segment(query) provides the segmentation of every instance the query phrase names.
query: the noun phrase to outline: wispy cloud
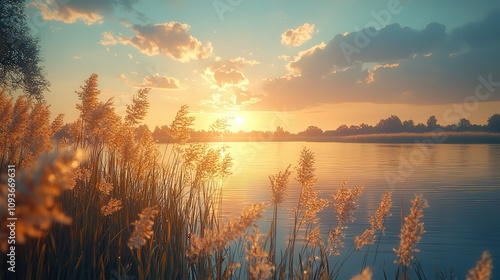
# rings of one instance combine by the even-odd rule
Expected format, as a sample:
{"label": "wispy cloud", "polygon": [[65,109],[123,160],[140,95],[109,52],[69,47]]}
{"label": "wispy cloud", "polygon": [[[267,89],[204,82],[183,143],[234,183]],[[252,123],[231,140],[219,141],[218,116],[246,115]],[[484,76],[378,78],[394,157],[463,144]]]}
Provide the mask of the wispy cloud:
{"label": "wispy cloud", "polygon": [[284,32],[281,37],[281,43],[286,46],[290,47],[294,46],[295,47],[299,46],[311,39],[314,32],[315,25],[314,24],[304,23],[304,24],[293,29],[289,29]]}
{"label": "wispy cloud", "polygon": [[121,74],[120,77],[124,82],[130,86],[134,87],[143,88],[170,89],[168,90],[177,89],[181,89],[186,87],[182,86],[178,79],[172,77],[159,75],[160,74],[156,74],[149,76],[144,76],[142,83],[136,83],[129,80],[125,74]]}

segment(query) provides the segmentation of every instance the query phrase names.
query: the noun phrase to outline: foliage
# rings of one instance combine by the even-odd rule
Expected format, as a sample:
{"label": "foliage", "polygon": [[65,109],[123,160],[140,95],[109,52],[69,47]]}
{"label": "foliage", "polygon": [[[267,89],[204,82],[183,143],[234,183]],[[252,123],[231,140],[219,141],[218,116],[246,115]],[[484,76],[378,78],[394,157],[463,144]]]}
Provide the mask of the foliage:
{"label": "foliage", "polygon": [[24,12],[25,0],[6,0],[0,2],[0,14],[2,15],[0,19],[0,81],[1,85],[9,90],[14,90],[21,89],[25,94],[38,100],[43,100],[43,91],[48,90],[49,84],[45,77],[40,58],[39,39],[32,37],[27,22],[27,17]]}

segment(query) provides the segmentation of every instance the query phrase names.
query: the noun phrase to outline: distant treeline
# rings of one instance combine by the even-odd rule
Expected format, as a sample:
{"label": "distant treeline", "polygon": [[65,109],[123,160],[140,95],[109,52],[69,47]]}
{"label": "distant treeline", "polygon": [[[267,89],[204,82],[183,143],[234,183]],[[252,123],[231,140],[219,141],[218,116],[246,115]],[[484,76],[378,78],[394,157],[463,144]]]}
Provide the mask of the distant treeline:
{"label": "distant treeline", "polygon": [[[274,131],[241,131],[235,132],[227,131],[222,135],[215,135],[209,130],[196,130],[191,132],[191,141],[280,141],[309,140],[312,138],[322,139],[335,141],[343,139],[348,141],[352,140],[356,142],[351,136],[376,135],[380,136],[385,134],[397,136],[403,134],[409,137],[415,133],[424,135],[431,132],[463,132],[500,133],[500,114],[495,114],[490,117],[485,125],[473,124],[466,118],[460,119],[456,124],[446,125],[439,124],[436,116],[430,116],[425,124],[421,123],[415,124],[413,120],[409,120],[401,121],[399,117],[393,115],[385,119],[381,119],[375,126],[363,123],[356,125],[342,125],[334,130],[323,130],[316,126],[309,126],[304,130],[297,133],[291,133],[279,125]],[[160,126],[156,126],[152,132],[147,125],[143,124],[136,127],[136,137],[140,138],[144,131],[149,130],[156,141],[162,143],[173,142],[169,135],[169,125]],[[60,133],[65,135],[64,128]],[[363,137],[358,139],[371,139]],[[473,134],[469,137],[475,137]]]}

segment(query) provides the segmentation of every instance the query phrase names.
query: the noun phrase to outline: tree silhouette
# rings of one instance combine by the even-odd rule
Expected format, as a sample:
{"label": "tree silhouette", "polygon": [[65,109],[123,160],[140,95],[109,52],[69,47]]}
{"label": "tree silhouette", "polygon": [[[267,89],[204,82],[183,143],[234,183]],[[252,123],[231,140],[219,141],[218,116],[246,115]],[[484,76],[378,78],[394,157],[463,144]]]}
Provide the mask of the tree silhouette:
{"label": "tree silhouette", "polygon": [[500,114],[494,114],[488,119],[487,124],[488,131],[493,132],[500,132]]}
{"label": "tree silhouette", "polygon": [[405,120],[404,122],[403,120],[402,127],[403,125],[403,130],[406,132],[414,132],[414,129],[415,125],[413,120]]}
{"label": "tree silhouette", "polygon": [[461,118],[458,123],[458,131],[465,131],[469,130],[471,126],[471,122],[467,119],[465,118]]}
{"label": "tree silhouette", "polygon": [[427,127],[429,131],[431,131],[439,127],[437,123],[437,120],[435,116],[430,116],[427,121]]}
{"label": "tree silhouette", "polygon": [[316,126],[309,126],[305,131],[301,132],[299,132],[299,135],[308,136],[316,137],[317,136],[322,136],[323,134],[323,130]]}
{"label": "tree silhouette", "polygon": [[284,130],[284,128],[280,126],[278,126],[274,132],[274,136],[277,137],[282,137],[289,136],[290,134],[290,132]]}
{"label": "tree silhouette", "polygon": [[10,91],[13,90],[22,89],[24,93],[39,100],[43,100],[43,91],[48,90],[49,84],[44,75],[43,69],[40,65],[41,60],[39,54],[39,39],[31,36],[27,22],[27,18],[24,12],[25,0],[6,0],[0,2],[0,40],[0,80],[1,86],[6,88]]}
{"label": "tree silhouette", "polygon": [[381,119],[377,125],[378,131],[378,132],[387,133],[394,133],[399,132],[402,130],[403,126],[401,121],[398,116],[393,115],[386,119]]}
{"label": "tree silhouette", "polygon": [[340,125],[336,130],[337,135],[338,135],[342,136],[350,134],[349,129],[347,125]]}

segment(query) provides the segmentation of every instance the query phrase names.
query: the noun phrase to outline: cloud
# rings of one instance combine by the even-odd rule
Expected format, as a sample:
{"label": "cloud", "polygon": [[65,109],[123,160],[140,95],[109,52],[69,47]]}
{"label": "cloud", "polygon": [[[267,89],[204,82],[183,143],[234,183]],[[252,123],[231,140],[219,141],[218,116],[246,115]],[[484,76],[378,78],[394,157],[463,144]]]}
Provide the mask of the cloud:
{"label": "cloud", "polygon": [[[327,45],[321,44],[306,51],[300,53],[293,61],[288,64],[288,67],[299,73],[303,72],[315,75],[324,75],[328,74],[332,71],[353,65],[357,62],[367,63],[374,62],[388,62],[409,57],[414,54],[421,54],[426,53],[444,41],[447,37],[444,26],[436,23],[431,23],[423,30],[418,31],[407,27],[402,27],[398,24],[392,24],[385,27],[380,30],[376,30],[370,27],[359,31],[346,34],[337,34]],[[370,34],[377,34],[371,37]]]}
{"label": "cloud", "polygon": [[112,45],[116,45],[118,42],[115,38],[112,32],[110,32],[106,31],[102,33],[103,37],[98,43],[104,46]]}
{"label": "cloud", "polygon": [[198,105],[208,108],[218,110],[239,110],[256,103],[261,99],[254,96],[246,87],[250,82],[244,74],[244,68],[248,66],[253,66],[259,64],[259,62],[252,60],[247,60],[241,57],[227,60],[220,59],[215,61],[203,71],[202,76],[210,85],[210,88],[218,92],[211,94],[210,98],[202,100]]}
{"label": "cloud", "polygon": [[291,47],[293,46],[296,47],[301,45],[312,38],[312,35],[314,31],[315,26],[314,24],[304,23],[304,24],[293,29],[289,29],[284,32],[281,37],[281,42],[284,46]]}
{"label": "cloud", "polygon": [[[380,30],[367,29],[345,34],[338,34],[327,44],[320,44],[300,53],[287,64],[288,74],[266,80],[263,86],[266,95],[261,97],[262,101],[254,106],[265,111],[280,106],[289,110],[298,110],[327,103],[362,102],[405,104],[443,104],[461,102],[467,97],[474,94],[479,82],[477,77],[482,76],[487,80],[500,81],[500,51],[500,33],[497,28],[500,24],[500,11],[495,11],[481,21],[467,23],[446,33],[446,27],[437,23],[431,23],[424,29],[418,30],[393,24],[386,26]],[[491,95],[490,100],[500,100],[500,95]],[[367,35],[368,40],[361,44],[363,36]]]}
{"label": "cloud", "polygon": [[178,79],[172,77],[164,76],[159,74],[155,74],[151,76],[144,76],[142,83],[135,83],[130,81],[125,74],[121,74],[120,77],[125,83],[133,87],[144,88],[170,89],[180,89],[185,88],[181,84]]}
{"label": "cloud", "polygon": [[243,72],[244,66],[252,66],[260,63],[256,61],[252,60],[247,60],[241,57],[224,61],[220,60],[215,62],[210,66],[206,68],[202,75],[211,85],[211,89],[218,89],[220,90],[235,87],[242,89],[244,89],[249,82]]}
{"label": "cloud", "polygon": [[278,58],[279,59],[286,61],[288,61],[292,58],[288,55],[279,55]]}
{"label": "cloud", "polygon": [[500,30],[498,27],[500,24],[500,9],[499,9],[492,12],[484,19],[480,21],[468,23],[461,27],[455,29],[451,32],[451,36],[455,42],[460,43],[464,43],[473,46],[477,46],[496,42],[500,41]]}
{"label": "cloud", "polygon": [[205,59],[213,55],[213,49],[210,41],[204,45],[189,33],[190,25],[177,22],[168,22],[170,23],[139,25],[133,25],[129,27],[136,34],[129,37],[120,35],[117,37],[111,35],[112,38],[105,39],[111,34],[108,32],[102,35],[106,36],[100,41],[106,43],[116,41],[124,45],[130,45],[134,47],[144,54],[151,56],[162,54],[172,58],[172,59],[183,62],[188,62],[191,60]]}
{"label": "cloud", "polygon": [[141,18],[145,16],[136,11],[131,7],[139,0],[73,0],[69,1],[41,0],[37,0],[31,4],[38,8],[44,20],[59,21],[70,24],[80,20],[84,22],[85,24],[90,25],[103,22],[104,17],[112,15],[115,9],[119,8],[128,12],[133,12]]}

